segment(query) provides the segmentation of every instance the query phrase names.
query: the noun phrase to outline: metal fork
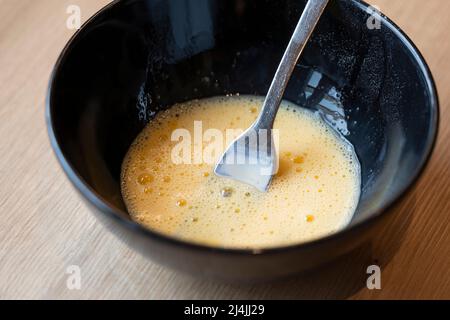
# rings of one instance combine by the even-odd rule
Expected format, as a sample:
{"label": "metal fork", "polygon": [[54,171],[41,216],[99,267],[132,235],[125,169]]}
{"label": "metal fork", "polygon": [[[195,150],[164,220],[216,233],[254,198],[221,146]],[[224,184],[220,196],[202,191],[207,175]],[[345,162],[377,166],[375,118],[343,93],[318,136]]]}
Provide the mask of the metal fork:
{"label": "metal fork", "polygon": [[309,0],[290,40],[270,87],[259,115],[254,124],[241,135],[230,145],[216,165],[215,170],[216,175],[233,179],[253,186],[262,191],[267,191],[273,176],[278,170],[278,159],[276,151],[277,135],[273,130],[273,124],[285,90],[297,62],[303,50],[323,12],[329,0]]}

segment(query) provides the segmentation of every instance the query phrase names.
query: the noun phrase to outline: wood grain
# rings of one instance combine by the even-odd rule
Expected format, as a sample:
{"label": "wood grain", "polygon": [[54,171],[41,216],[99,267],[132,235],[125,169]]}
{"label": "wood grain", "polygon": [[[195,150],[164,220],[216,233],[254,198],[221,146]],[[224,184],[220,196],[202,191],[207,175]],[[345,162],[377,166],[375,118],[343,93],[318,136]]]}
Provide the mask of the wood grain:
{"label": "wood grain", "polygon": [[[72,34],[66,27],[66,7],[72,3],[81,6],[83,21],[109,1],[101,0],[0,0],[0,281],[0,298],[102,299],[119,298],[153,299],[254,298],[348,298],[357,299],[376,298],[450,298],[450,126],[450,38],[448,32],[450,28],[450,0],[377,0],[375,4],[405,30],[418,46],[428,61],[437,82],[441,104],[441,129],[437,147],[428,169],[418,185],[398,210],[402,211],[400,216],[376,243],[368,244],[335,264],[313,274],[286,282],[254,286],[227,285],[207,282],[176,273],[153,263],[127,247],[120,238],[127,240],[125,235],[114,236],[99,224],[74,191],[56,161],[48,142],[44,117],[44,101],[47,83],[51,69],[59,53]],[[367,265],[375,260],[382,265],[382,291],[369,291],[365,286]],[[82,273],[82,290],[68,290],[66,268],[70,265],[79,265]]]}

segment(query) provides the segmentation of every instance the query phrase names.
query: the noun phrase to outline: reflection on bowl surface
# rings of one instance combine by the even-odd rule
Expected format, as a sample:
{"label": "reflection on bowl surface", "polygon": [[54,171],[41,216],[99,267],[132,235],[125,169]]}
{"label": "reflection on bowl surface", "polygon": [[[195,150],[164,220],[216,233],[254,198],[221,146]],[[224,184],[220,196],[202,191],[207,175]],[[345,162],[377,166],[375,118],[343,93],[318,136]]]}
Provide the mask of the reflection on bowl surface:
{"label": "reflection on bowl surface", "polygon": [[386,18],[382,18],[382,29],[370,29],[367,25],[368,14],[365,5],[355,1],[331,1],[295,70],[286,92],[285,99],[303,107],[319,111],[329,123],[339,129],[354,146],[361,164],[361,198],[350,227],[334,235],[301,245],[257,250],[233,250],[213,248],[175,240],[143,228],[131,221],[121,196],[120,183],[121,163],[131,143],[157,112],[177,103],[195,99],[236,93],[258,95],[265,94],[291,34],[306,2],[294,0],[274,1],[238,0],[234,1],[192,0],[179,1],[123,0],[114,2],[88,21],[66,47],[57,63],[50,83],[47,114],[50,137],[58,158],[69,177],[103,222],[115,232],[124,232],[129,238],[130,245],[157,260],[179,269],[223,278],[252,280],[276,278],[312,268],[348,251],[367,239],[382,226],[389,207],[404,194],[418,177],[431,153],[437,133],[438,103],[434,82],[422,57],[405,35]]}

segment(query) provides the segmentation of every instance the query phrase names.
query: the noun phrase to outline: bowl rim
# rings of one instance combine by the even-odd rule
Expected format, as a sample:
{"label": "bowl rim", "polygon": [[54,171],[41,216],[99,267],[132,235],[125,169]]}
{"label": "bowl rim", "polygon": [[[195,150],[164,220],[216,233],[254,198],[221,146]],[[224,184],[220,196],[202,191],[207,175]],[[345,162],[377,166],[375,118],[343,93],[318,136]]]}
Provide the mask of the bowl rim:
{"label": "bowl rim", "polygon": [[[440,114],[439,99],[435,81],[429,67],[420,51],[408,36],[392,20],[382,13],[380,15],[383,25],[391,30],[407,49],[414,58],[419,66],[420,71],[425,78],[427,86],[426,90],[430,97],[431,113],[430,131],[426,141],[426,150],[422,157],[420,164],[404,186],[398,190],[393,198],[365,219],[349,225],[345,228],[327,236],[306,242],[273,247],[248,249],[227,247],[215,247],[187,241],[166,235],[157,231],[148,229],[133,221],[124,219],[120,216],[128,213],[111,205],[88,184],[75,169],[64,155],[56,136],[52,114],[52,94],[55,81],[55,77],[64,61],[68,52],[80,34],[96,19],[105,12],[124,0],[115,0],[102,8],[87,20],[75,33],[66,44],[59,56],[50,75],[45,103],[45,115],[48,134],[52,148],[63,170],[77,190],[92,204],[102,212],[128,228],[133,232],[137,232],[153,240],[187,249],[205,252],[233,255],[251,255],[272,254],[289,251],[313,248],[344,237],[350,233],[363,229],[394,210],[389,210],[409,194],[422,175],[430,160],[436,145],[439,130]],[[364,1],[358,0],[352,0],[352,4],[361,10],[367,11],[371,6]]]}

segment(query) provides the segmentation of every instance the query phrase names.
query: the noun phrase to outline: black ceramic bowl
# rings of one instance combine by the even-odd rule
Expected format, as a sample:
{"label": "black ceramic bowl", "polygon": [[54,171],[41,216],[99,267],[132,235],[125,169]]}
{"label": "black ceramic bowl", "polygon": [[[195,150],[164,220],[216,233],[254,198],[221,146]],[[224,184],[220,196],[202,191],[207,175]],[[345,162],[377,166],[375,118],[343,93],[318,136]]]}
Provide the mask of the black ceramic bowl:
{"label": "black ceramic bowl", "polygon": [[264,1],[260,0],[187,0],[179,1],[141,0],[119,0],[109,5],[89,20],[67,45],[55,66],[48,93],[47,114],[48,128],[53,148],[68,177],[109,228],[116,232],[128,233],[129,244],[162,263],[200,275],[239,280],[273,279],[316,267],[360,245],[385,223],[388,209],[403,196],[419,176],[431,153],[437,133],[438,105],[436,90],[429,70],[421,55],[408,38],[387,18],[381,16],[381,29],[369,28],[367,22],[370,15],[364,3],[350,0],[331,1],[297,67],[285,95],[286,99],[308,108],[319,109],[330,121],[345,120],[350,133],[347,138],[355,147],[362,166],[362,189],[360,202],[351,225],[334,235],[308,243],[264,250],[235,250],[215,248],[184,242],[147,230],[130,220],[122,199],[119,180],[122,160],[132,141],[158,110],[166,108],[176,102],[231,93],[265,95],[292,32],[305,5],[305,1],[297,0]]}

